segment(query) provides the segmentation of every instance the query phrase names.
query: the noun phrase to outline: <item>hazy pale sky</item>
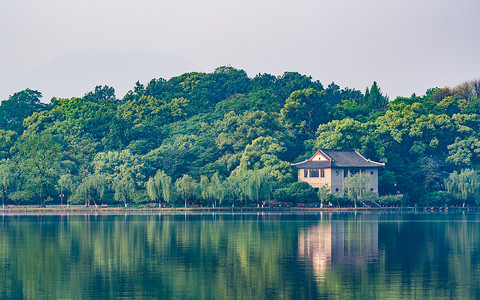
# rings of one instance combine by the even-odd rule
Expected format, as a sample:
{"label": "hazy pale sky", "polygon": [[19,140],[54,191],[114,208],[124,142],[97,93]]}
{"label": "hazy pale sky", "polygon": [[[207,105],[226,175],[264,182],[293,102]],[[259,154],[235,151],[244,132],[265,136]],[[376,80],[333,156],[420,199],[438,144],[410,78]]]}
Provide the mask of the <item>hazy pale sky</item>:
{"label": "hazy pale sky", "polygon": [[142,51],[159,54],[174,54],[184,57],[199,66],[198,71],[210,72],[220,65],[230,65],[244,70],[252,77],[259,73],[281,74],[286,71],[297,71],[319,80],[326,86],[333,81],[343,87],[347,86],[363,90],[375,80],[392,99],[399,95],[408,96],[412,93],[423,94],[427,88],[438,86],[451,86],[480,76],[480,0],[328,0],[241,0],[168,0],[84,0],[80,1],[60,0],[0,0],[0,82],[6,85],[32,69],[47,64],[63,55],[88,49],[113,50],[121,52]]}

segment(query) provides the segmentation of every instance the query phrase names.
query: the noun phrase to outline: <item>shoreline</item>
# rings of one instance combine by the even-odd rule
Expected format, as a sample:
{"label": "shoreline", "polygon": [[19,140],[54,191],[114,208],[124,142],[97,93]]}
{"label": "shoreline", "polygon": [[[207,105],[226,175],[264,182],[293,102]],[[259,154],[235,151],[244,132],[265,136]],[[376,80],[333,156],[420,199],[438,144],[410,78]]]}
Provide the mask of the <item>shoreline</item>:
{"label": "shoreline", "polygon": [[39,214],[65,214],[76,213],[107,214],[129,213],[133,214],[158,213],[235,213],[300,213],[327,212],[331,212],[335,213],[344,212],[400,212],[398,211],[427,212],[471,211],[478,211],[479,207],[452,207],[448,208],[440,207],[423,207],[419,208],[411,207],[360,207],[356,208],[350,207],[343,208],[333,207],[326,207],[322,208],[316,207],[246,207],[179,207],[169,208],[147,207],[93,207],[86,207],[82,205],[78,206],[63,207],[55,206],[48,206],[43,208],[35,206],[20,206],[0,208],[0,213],[9,215],[34,213]]}

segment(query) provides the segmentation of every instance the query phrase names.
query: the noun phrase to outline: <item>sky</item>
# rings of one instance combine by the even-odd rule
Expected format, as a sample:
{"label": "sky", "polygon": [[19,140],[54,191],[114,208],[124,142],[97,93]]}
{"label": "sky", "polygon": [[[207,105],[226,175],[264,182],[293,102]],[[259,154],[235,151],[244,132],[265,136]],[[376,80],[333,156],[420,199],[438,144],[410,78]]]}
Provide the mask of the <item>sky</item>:
{"label": "sky", "polygon": [[[175,55],[192,63],[187,71],[212,72],[216,67],[228,65],[245,70],[251,78],[260,73],[280,75],[287,71],[294,71],[311,76],[326,86],[332,81],[343,87],[357,88],[363,91],[375,81],[392,100],[397,96],[423,95],[427,89],[433,87],[454,86],[465,81],[480,77],[480,0],[328,0],[206,0],[202,1],[190,0],[84,0],[80,1],[62,0],[0,0],[0,99],[5,99],[22,87],[22,78],[34,71],[40,73],[55,60],[73,53],[96,50],[127,54],[132,52],[162,55]],[[115,88],[122,93],[132,88],[137,79],[148,80],[144,75],[156,76],[137,68],[130,84],[120,81]],[[42,82],[32,79],[27,87],[42,91]]]}

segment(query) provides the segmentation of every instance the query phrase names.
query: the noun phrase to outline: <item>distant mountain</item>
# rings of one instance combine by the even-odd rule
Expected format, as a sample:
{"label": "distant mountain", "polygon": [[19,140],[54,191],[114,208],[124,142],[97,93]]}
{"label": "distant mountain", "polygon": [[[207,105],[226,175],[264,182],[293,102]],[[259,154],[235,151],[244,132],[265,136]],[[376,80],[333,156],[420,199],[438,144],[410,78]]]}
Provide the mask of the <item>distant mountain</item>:
{"label": "distant mountain", "polygon": [[107,85],[115,88],[117,97],[122,98],[127,91],[133,89],[135,82],[139,81],[144,84],[154,78],[168,78],[192,71],[199,71],[199,67],[185,58],[177,55],[165,54],[160,55],[141,51],[124,53],[106,50],[87,50],[73,53],[62,56],[45,65],[35,68],[19,77],[7,86],[0,87],[0,100],[7,99],[9,95],[27,88],[38,90],[43,94],[42,101],[47,101],[54,97],[81,97],[86,93],[93,90],[96,85]]}

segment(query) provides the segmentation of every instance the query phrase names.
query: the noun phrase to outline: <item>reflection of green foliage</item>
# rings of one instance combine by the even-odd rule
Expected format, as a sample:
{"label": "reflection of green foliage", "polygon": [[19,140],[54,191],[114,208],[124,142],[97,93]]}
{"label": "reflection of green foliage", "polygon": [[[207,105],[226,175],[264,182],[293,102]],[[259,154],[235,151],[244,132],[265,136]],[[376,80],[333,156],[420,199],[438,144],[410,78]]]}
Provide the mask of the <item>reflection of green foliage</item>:
{"label": "reflection of green foliage", "polygon": [[47,216],[5,216],[0,225],[0,254],[2,258],[3,278],[0,282],[0,298],[14,298],[21,292],[22,298],[35,299],[41,293],[45,298],[65,299],[80,298],[121,298],[126,296],[137,298],[204,299],[318,299],[325,295],[337,299],[453,298],[458,299],[474,298],[479,292],[476,273],[480,266],[477,259],[480,234],[477,215],[422,215],[420,220],[436,220],[441,222],[407,222],[408,218],[417,220],[415,215],[402,216],[393,214],[321,214],[317,217],[293,215],[147,215],[97,216],[93,215]]}

